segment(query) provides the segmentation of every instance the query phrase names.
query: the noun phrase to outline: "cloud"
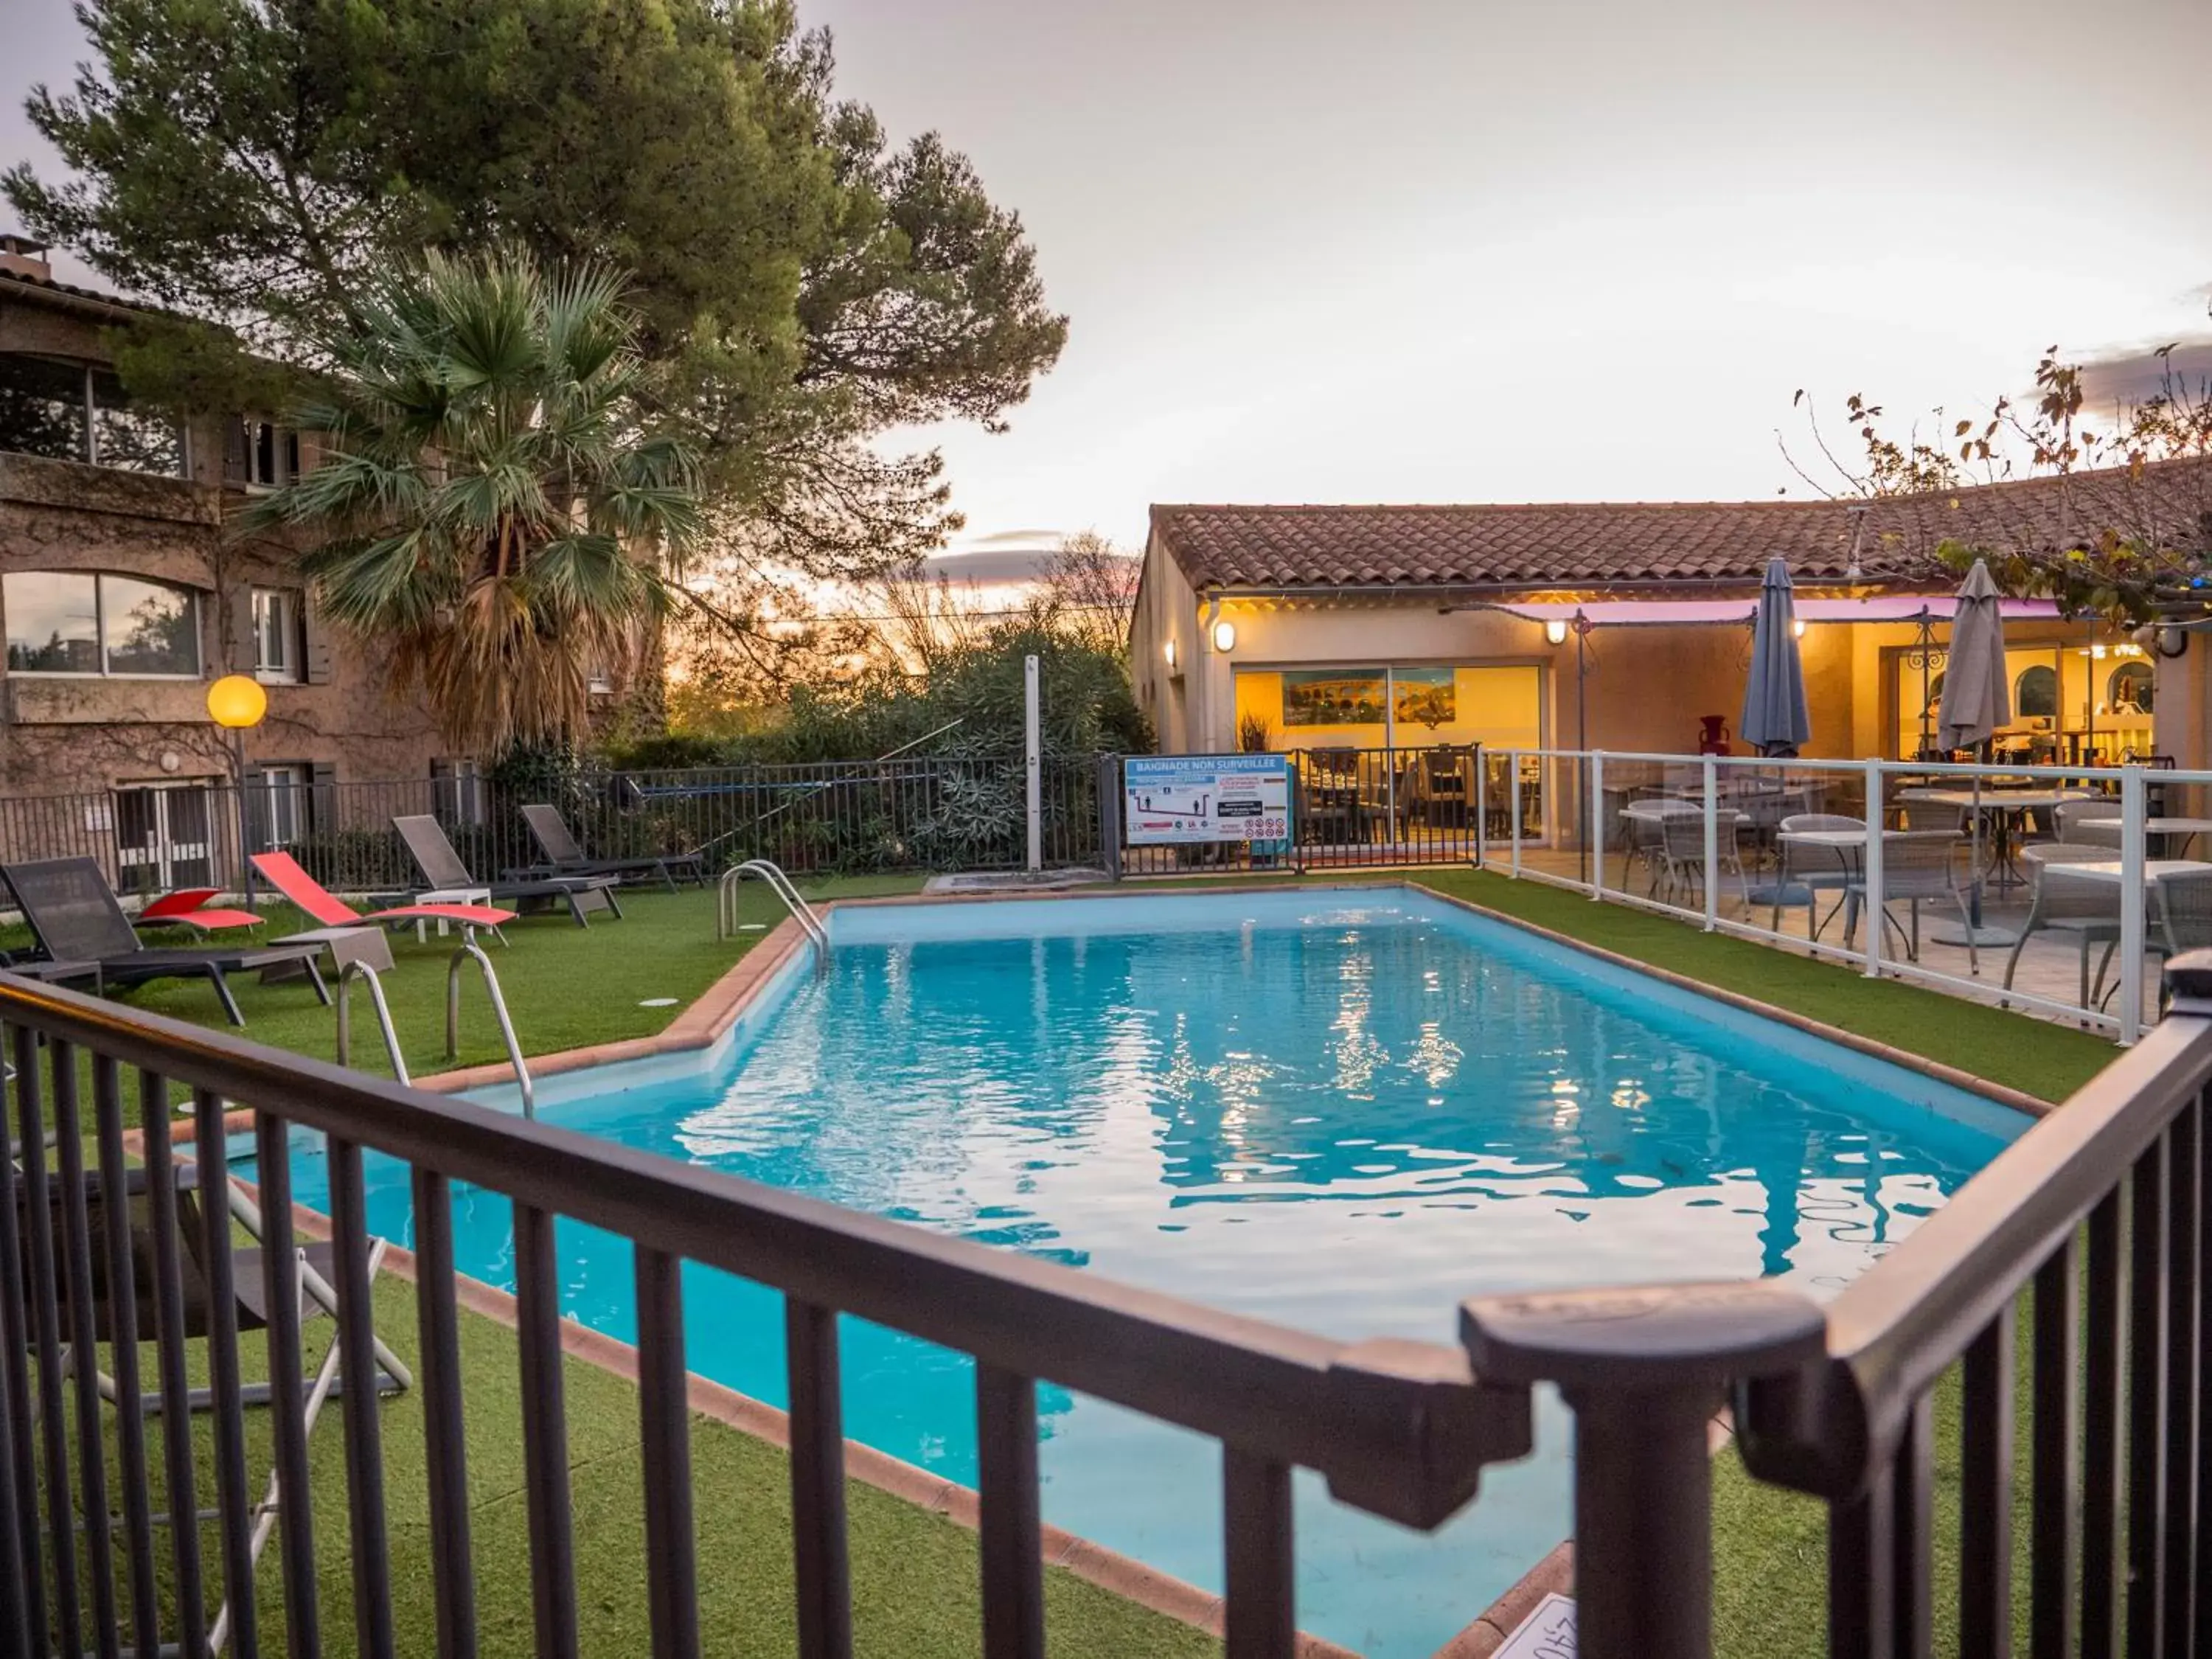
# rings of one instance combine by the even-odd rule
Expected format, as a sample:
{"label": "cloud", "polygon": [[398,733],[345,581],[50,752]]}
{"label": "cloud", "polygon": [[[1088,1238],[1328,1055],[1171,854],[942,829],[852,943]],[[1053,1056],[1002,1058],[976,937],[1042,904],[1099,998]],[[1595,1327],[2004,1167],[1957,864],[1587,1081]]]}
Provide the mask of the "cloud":
{"label": "cloud", "polygon": [[2169,374],[2185,389],[2195,390],[2212,382],[2212,335],[2182,337],[2163,358],[2153,349],[2136,348],[2091,359],[2082,365],[2082,390],[2091,408],[2142,402],[2161,392]]}

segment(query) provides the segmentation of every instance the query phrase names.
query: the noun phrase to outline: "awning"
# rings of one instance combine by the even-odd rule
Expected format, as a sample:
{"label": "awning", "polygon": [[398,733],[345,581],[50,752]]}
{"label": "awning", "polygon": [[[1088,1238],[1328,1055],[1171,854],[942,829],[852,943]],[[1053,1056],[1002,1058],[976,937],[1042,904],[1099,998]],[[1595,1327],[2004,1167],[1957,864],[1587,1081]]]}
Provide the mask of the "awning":
{"label": "awning", "polygon": [[[1504,602],[1487,607],[1534,622],[1572,621],[1578,614],[1593,626],[1686,626],[1750,623],[1757,610],[1756,596],[1729,600],[1633,600]],[[1797,599],[1794,606],[1796,617],[1807,623],[1913,623],[1924,615],[1933,623],[1949,623],[1955,607],[1955,595],[1881,595],[1854,599]],[[2002,599],[2001,613],[2008,619],[2055,619],[2060,615],[2057,604],[2050,599]]]}

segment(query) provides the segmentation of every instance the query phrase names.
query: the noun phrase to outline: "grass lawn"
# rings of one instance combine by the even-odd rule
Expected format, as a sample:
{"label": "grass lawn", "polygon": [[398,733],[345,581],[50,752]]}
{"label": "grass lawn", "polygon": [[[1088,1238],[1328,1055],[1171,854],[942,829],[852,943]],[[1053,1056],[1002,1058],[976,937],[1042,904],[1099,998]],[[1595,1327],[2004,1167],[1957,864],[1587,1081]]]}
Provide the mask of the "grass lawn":
{"label": "grass lawn", "polygon": [[[709,1419],[693,1419],[692,1451],[701,1628],[709,1652],[771,1656],[795,1652],[787,1466],[783,1452]],[[582,1652],[624,1656],[649,1651],[638,1401],[630,1383],[574,1358],[564,1370]],[[855,1648],[878,1659],[968,1659],[980,1652],[980,1563],[972,1532],[858,1482],[848,1485]],[[481,1651],[489,1659],[520,1659],[534,1650],[515,1335],[502,1324],[463,1311],[459,1324],[467,1420],[470,1515]],[[384,1475],[398,1652],[405,1656],[435,1652],[422,1395],[409,1391],[383,1401]],[[1054,1568],[1047,1571],[1047,1620],[1052,1653],[1074,1659],[1194,1659],[1218,1651],[1212,1639]],[[340,1404],[331,1401],[311,1440],[322,1650],[337,1659],[356,1652]],[[413,1287],[386,1276],[376,1290],[378,1332],[411,1369],[417,1357]],[[262,1653],[284,1652],[281,1537],[271,1541],[257,1580]],[[248,1488],[258,1499],[273,1456],[270,1413],[248,1410]],[[193,1419],[201,1505],[214,1504],[211,1419]],[[219,1533],[210,1522],[201,1529],[209,1616],[221,1600]],[[147,1419],[155,1510],[166,1507],[159,1416]],[[332,1337],[332,1322],[321,1318],[305,1327],[311,1372]],[[267,1374],[258,1340],[240,1342],[247,1381]],[[157,1527],[156,1561],[167,1563],[170,1544]],[[141,1369],[151,1379],[154,1352],[148,1346]]]}
{"label": "grass lawn", "polygon": [[[2062,1099],[2114,1057],[2114,1046],[2095,1035],[1854,971],[1535,883],[1466,869],[1410,872],[1411,880],[1638,960],[1856,1032],[2048,1100]],[[489,946],[526,1051],[540,1053],[656,1032],[764,933],[715,942],[712,894],[637,891],[623,896],[628,919],[577,930],[563,918],[532,918],[510,929],[511,950]],[[790,1650],[787,1498],[782,1454],[716,1425],[700,1423],[695,1448],[704,1625],[717,1646],[773,1655]],[[1824,1650],[1825,1512],[1817,1504],[1752,1482],[1732,1454],[1716,1461],[1717,1631],[1729,1659],[1796,1659]],[[627,1383],[573,1361],[568,1370],[586,1650],[629,1653],[645,1646],[635,1395]],[[975,1651],[975,1562],[972,1534],[857,1486],[852,1492],[855,1594],[864,1652],[927,1658]],[[464,1314],[477,1555],[487,1654],[524,1653],[531,1645],[513,1337],[498,1325]],[[465,985],[460,1055],[443,1056],[444,965],[453,942],[401,938],[386,987],[410,1066],[418,1075],[504,1058],[477,984]],[[1205,1638],[1056,1572],[1050,1589],[1055,1655],[1176,1655],[1216,1650]],[[404,1586],[427,1583],[419,1406],[405,1395],[389,1402],[386,1436],[396,1577]],[[1954,1649],[1959,1393],[1955,1374],[1937,1391],[1937,1650]],[[303,987],[260,987],[242,975],[236,988],[253,1039],[321,1055],[331,1053],[332,1018]],[[319,1535],[331,1650],[350,1651],[339,1448],[333,1431],[318,1448]],[[221,1015],[206,986],[179,981],[133,993],[133,1004],[220,1027]],[[404,1355],[413,1350],[412,1289],[389,1282],[380,1289],[382,1330]],[[918,877],[810,883],[810,898],[915,890]],[[401,1651],[428,1650],[426,1596],[402,1596]],[[366,1007],[356,1009],[355,1064],[381,1069],[381,1048]],[[742,888],[744,920],[773,924],[783,913],[764,887]],[[639,1006],[656,997],[675,997],[674,1007]],[[1207,883],[1143,884],[1180,890]]]}

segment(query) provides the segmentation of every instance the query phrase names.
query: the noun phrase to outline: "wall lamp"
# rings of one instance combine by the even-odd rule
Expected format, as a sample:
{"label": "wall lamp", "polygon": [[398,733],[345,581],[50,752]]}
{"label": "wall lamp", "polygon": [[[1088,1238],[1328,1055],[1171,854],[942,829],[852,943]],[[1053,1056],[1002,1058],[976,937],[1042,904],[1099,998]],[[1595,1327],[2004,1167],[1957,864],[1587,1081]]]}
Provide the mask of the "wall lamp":
{"label": "wall lamp", "polygon": [[1807,623],[1804,619],[1793,617],[1792,626],[1794,636],[1801,640],[1805,636],[1807,630]]}
{"label": "wall lamp", "polygon": [[1165,641],[1164,648],[1164,659],[1170,671],[1176,670],[1177,664],[1177,652],[1176,641],[1171,637]]}
{"label": "wall lamp", "polygon": [[1546,622],[1544,631],[1547,642],[1554,646],[1563,645],[1568,635],[1568,623],[1564,620],[1555,619]]}
{"label": "wall lamp", "polygon": [[1227,654],[1233,651],[1237,639],[1237,632],[1232,623],[1225,619],[1214,623],[1212,632],[1212,639],[1214,649],[1219,653]]}

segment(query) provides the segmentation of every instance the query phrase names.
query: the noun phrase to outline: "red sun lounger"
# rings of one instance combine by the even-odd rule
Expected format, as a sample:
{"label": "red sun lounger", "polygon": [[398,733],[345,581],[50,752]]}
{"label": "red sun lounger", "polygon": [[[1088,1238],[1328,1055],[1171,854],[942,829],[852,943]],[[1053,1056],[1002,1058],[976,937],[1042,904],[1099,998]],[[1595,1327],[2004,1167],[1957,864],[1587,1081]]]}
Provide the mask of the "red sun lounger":
{"label": "red sun lounger", "polygon": [[366,913],[356,911],[325,889],[289,853],[270,852],[252,855],[252,863],[286,899],[327,929],[356,928],[382,923],[435,920],[459,923],[465,928],[482,927],[496,933],[501,926],[515,919],[516,912],[489,906],[461,903],[410,904]]}

